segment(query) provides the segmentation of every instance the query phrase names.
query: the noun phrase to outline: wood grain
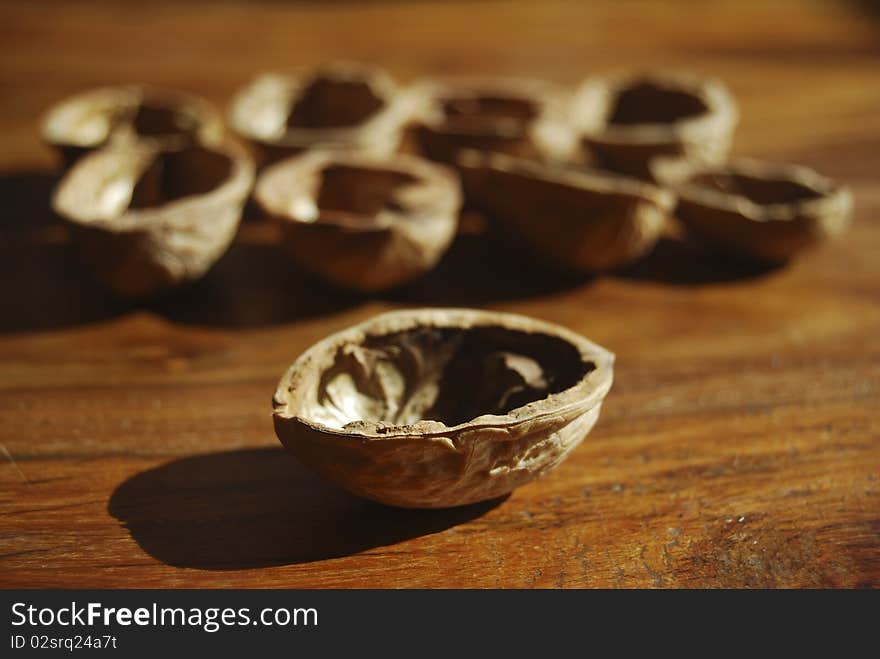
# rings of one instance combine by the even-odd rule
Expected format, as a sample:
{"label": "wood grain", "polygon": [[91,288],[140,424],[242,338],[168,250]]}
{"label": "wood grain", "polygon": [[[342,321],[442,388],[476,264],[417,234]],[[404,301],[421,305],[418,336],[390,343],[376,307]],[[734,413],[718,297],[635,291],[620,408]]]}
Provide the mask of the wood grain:
{"label": "wood grain", "polygon": [[[880,584],[880,165],[880,24],[865,2],[566,3],[552,2],[340,3],[0,3],[0,198],[3,202],[0,272],[0,587],[876,587]],[[221,104],[255,71],[312,64],[341,57],[374,61],[405,80],[424,73],[520,73],[571,83],[588,73],[622,67],[676,67],[717,75],[728,82],[742,107],[735,152],[800,162],[847,182],[856,193],[856,221],[845,238],[784,268],[762,271],[671,238],[631,270],[591,280],[562,280],[521,264],[476,236],[462,236],[436,272],[403,291],[370,300],[341,296],[295,274],[272,246],[264,225],[249,218],[233,248],[203,282],[154,303],[138,305],[113,300],[91,283],[47,209],[53,161],[36,137],[39,114],[72,91],[103,83],[141,81],[191,89]],[[271,430],[270,397],[279,376],[296,355],[322,336],[385,310],[410,305],[469,305],[524,313],[570,327],[618,353],[615,384],[593,434],[556,473],[499,501],[457,510],[425,512],[394,510],[360,501],[306,473],[282,452]]]}

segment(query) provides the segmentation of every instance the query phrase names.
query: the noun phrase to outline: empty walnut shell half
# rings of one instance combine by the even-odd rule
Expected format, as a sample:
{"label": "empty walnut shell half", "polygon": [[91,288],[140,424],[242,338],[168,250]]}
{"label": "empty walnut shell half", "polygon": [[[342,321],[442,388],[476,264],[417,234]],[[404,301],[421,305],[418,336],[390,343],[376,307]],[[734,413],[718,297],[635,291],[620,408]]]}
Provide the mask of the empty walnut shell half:
{"label": "empty walnut shell half", "polygon": [[272,73],[260,75],[236,95],[230,110],[230,123],[238,134],[257,146],[264,161],[272,162],[311,148],[362,150],[374,155],[386,155],[396,151],[403,128],[413,109],[412,97],[401,90],[383,70],[352,63],[334,63],[313,71],[287,74]]}
{"label": "empty walnut shell half", "polygon": [[44,140],[59,150],[67,167],[82,155],[111,142],[148,141],[161,150],[179,150],[193,143],[215,144],[222,140],[224,133],[222,117],[210,103],[198,97],[177,91],[134,85],[95,89],[79,94],[65,100],[50,110],[44,120],[42,130]]}
{"label": "empty walnut shell half", "polygon": [[716,80],[669,74],[598,76],[588,79],[574,95],[572,117],[586,147],[599,166],[648,180],[661,180],[657,168],[718,164],[724,161],[729,150],[738,115],[734,101],[724,85]]}
{"label": "empty walnut shell half", "polygon": [[459,151],[465,149],[504,153],[525,158],[545,160],[566,160],[572,157],[577,145],[576,137],[568,118],[568,98],[561,89],[550,83],[534,80],[511,78],[469,78],[425,80],[413,86],[413,95],[420,100],[420,116],[411,129],[419,150],[431,159],[454,164]]}
{"label": "empty walnut shell half", "polygon": [[467,195],[470,202],[487,215],[502,235],[519,244],[545,264],[564,270],[586,273],[613,269],[634,261],[653,248],[674,205],[674,195],[648,183],[610,173],[561,167],[495,154],[484,154],[464,151],[459,160],[467,186]]}
{"label": "empty walnut shell half", "polygon": [[769,262],[784,262],[803,250],[816,245],[843,232],[851,221],[852,197],[848,189],[808,168],[741,159],[722,167],[694,172],[676,188],[679,196],[677,214],[692,232],[708,242],[728,250]]}
{"label": "empty walnut shell half", "polygon": [[420,508],[450,507],[499,497],[555,468],[584,438],[596,422],[603,399],[612,385],[613,354],[580,336],[559,326],[516,315],[464,309],[423,309],[389,312],[324,339],[301,355],[281,379],[274,397],[274,426],[279,439],[292,454],[325,477],[361,496],[396,506]]}
{"label": "empty walnut shell half", "polygon": [[244,149],[232,143],[211,147],[193,145],[178,151],[161,151],[153,145],[140,143],[133,145],[111,145],[82,157],[61,181],[53,197],[53,208],[71,227],[73,237],[85,260],[94,270],[100,281],[119,294],[133,296],[151,295],[169,286],[200,278],[226,250],[236,233],[242,208],[254,180],[254,164]]}
{"label": "empty walnut shell half", "polygon": [[302,269],[338,286],[363,292],[387,289],[410,281],[434,266],[448,248],[455,235],[461,199],[460,185],[454,173],[442,166],[413,156],[379,157],[358,153],[316,150],[283,161],[268,168],[259,178],[254,197],[260,208],[280,223],[283,247]]}

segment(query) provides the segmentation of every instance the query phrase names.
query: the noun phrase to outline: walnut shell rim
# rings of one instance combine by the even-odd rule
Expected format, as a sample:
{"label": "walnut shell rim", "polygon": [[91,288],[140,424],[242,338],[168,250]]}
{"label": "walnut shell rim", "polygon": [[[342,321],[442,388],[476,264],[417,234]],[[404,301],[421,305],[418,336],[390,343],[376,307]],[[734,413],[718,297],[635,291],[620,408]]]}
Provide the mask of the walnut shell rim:
{"label": "walnut shell rim", "polygon": [[[487,214],[497,226],[546,265],[570,272],[595,273],[622,267],[639,259],[655,246],[675,205],[674,194],[644,181],[610,172],[558,166],[495,154],[465,151],[459,159],[469,201]],[[570,215],[579,203],[583,211],[578,216]],[[530,210],[538,203],[545,205],[542,211]],[[540,212],[543,221],[533,221]]]}
{"label": "walnut shell rim", "polygon": [[[457,230],[458,214],[462,201],[459,179],[451,170],[439,164],[414,156],[402,155],[383,157],[353,151],[312,150],[303,154],[285,159],[263,170],[255,186],[254,199],[263,212],[280,225],[282,249],[304,270],[334,285],[363,293],[375,292],[407,283],[434,267],[450,246]],[[369,185],[367,172],[388,173],[401,177],[402,181],[386,193],[391,207],[379,197],[381,207],[362,212],[357,208],[326,217],[320,199],[326,172],[334,167],[347,168],[364,173],[364,185]]]}
{"label": "walnut shell rim", "polygon": [[[577,147],[576,138],[569,116],[569,92],[559,85],[545,80],[515,77],[473,75],[423,78],[413,83],[411,89],[419,104],[419,116],[414,119],[411,127],[420,150],[425,156],[438,161],[454,164],[459,150],[470,149],[498,152],[544,160],[565,161],[574,157]],[[506,127],[503,118],[496,118],[496,123],[473,127],[457,126],[449,122],[442,104],[454,100],[478,99],[482,97],[490,97],[533,106],[535,116],[524,122],[525,126]]]}
{"label": "walnut shell rim", "polygon": [[[68,161],[85,152],[99,148],[110,143],[144,141],[163,149],[181,149],[190,141],[183,135],[140,135],[131,123],[138,108],[145,106],[153,106],[161,111],[176,113],[190,122],[195,129],[194,142],[208,145],[217,144],[223,140],[225,128],[221,113],[208,101],[191,93],[166,88],[132,84],[97,88],[77,93],[60,101],[47,111],[42,120],[41,133],[44,142],[66,154]],[[77,124],[89,111],[98,116],[99,121],[88,130]]]}
{"label": "walnut shell rim", "polygon": [[[374,155],[386,155],[395,151],[401,138],[402,128],[413,112],[413,98],[392,79],[390,75],[380,68],[358,63],[341,61],[323,65],[314,69],[303,69],[289,73],[267,72],[255,77],[235,94],[228,112],[230,126],[237,135],[260,149],[269,163],[314,148],[320,149],[363,150]],[[322,80],[363,82],[376,97],[382,101],[383,107],[372,113],[368,118],[353,125],[329,127],[292,127],[287,125],[287,116],[296,104],[299,94],[313,83]]]}
{"label": "walnut shell rim", "polygon": [[[699,237],[716,246],[767,262],[781,263],[789,260],[801,251],[842,234],[851,222],[853,199],[849,188],[805,166],[775,163],[752,159],[739,158],[719,167],[693,169],[673,187],[678,195],[677,214],[687,227]],[[742,180],[738,189],[719,189],[711,181],[721,179]],[[751,198],[746,190],[741,189],[743,184],[762,187],[760,199]]]}
{"label": "walnut shell rim", "polygon": [[[662,180],[658,169],[694,164],[712,165],[722,163],[727,156],[738,119],[738,109],[731,93],[720,80],[681,73],[622,73],[590,77],[581,84],[573,95],[572,116],[585,147],[598,158],[602,166],[652,181]],[[703,109],[683,112],[678,118],[616,124],[612,121],[615,107],[626,91],[651,86],[660,92],[678,96]]]}
{"label": "walnut shell rim", "polygon": [[[361,496],[395,506],[429,508],[461,505],[499,497],[555,468],[589,432],[598,417],[601,405],[612,384],[614,355],[576,333],[553,324],[518,315],[469,309],[414,309],[385,313],[326,338],[305,351],[282,376],[273,398],[273,418],[278,439],[296,457],[328,479]],[[426,420],[399,426],[354,423],[338,429],[309,418],[308,409],[321,379],[345,345],[364,345],[373,338],[426,329],[450,329],[464,332],[497,329],[558,341],[577,353],[585,369],[575,385],[499,415],[481,415],[453,426]]]}
{"label": "walnut shell rim", "polygon": [[[53,193],[52,208],[71,229],[73,238],[83,257],[103,285],[123,296],[140,297],[152,295],[178,284],[198,279],[225,253],[237,231],[243,207],[254,180],[255,167],[247,151],[235,142],[228,141],[210,146],[200,145],[169,153],[150,143],[111,144],[86,154],[65,174]],[[206,154],[208,173],[186,172],[184,176],[215,178],[218,169],[223,173],[207,191],[193,192],[131,209],[139,186],[158,160],[164,158],[185,158],[189,153]],[[154,186],[162,179],[154,177]]]}
{"label": "walnut shell rim", "polygon": [[[611,386],[614,354],[574,332],[558,325],[518,314],[462,308],[421,308],[386,312],[329,336],[310,347],[288,369],[280,381],[273,399],[274,416],[287,419],[298,419],[305,424],[334,435],[375,440],[388,440],[417,434],[421,438],[441,437],[452,431],[481,426],[509,426],[518,424],[540,415],[548,415],[570,408],[592,407],[601,402]],[[347,342],[361,343],[365,337],[386,335],[424,327],[450,328],[466,330],[486,326],[540,334],[561,338],[576,348],[583,360],[596,366],[583,380],[557,394],[551,394],[552,401],[542,400],[519,407],[502,416],[483,415],[462,423],[437,429],[435,421],[423,421],[390,429],[372,430],[363,427],[357,430],[340,430],[309,420],[289,411],[291,406],[290,394],[309,373],[304,372],[331,349]]]}

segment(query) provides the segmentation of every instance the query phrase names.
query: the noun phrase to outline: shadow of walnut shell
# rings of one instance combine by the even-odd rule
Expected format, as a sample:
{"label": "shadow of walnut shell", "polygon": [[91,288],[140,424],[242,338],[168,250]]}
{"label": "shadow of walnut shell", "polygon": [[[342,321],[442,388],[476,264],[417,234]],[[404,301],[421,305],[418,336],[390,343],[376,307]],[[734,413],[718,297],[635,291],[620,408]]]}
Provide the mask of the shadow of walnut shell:
{"label": "shadow of walnut shell", "polygon": [[585,438],[597,420],[601,405],[612,383],[613,354],[565,328],[517,315],[462,309],[422,309],[387,313],[329,337],[304,352],[284,375],[274,396],[274,428],[283,445],[296,457],[328,479],[361,496],[395,506],[419,508],[451,507],[499,497],[553,469]]}
{"label": "shadow of walnut shell", "polygon": [[283,161],[267,168],[258,180],[254,197],[261,209],[280,223],[283,248],[302,269],[336,286],[364,292],[388,289],[414,279],[434,266],[448,248],[455,235],[461,199],[460,185],[454,173],[443,166],[413,156],[377,157],[364,154],[327,151],[312,151]]}
{"label": "shadow of walnut shell", "polygon": [[653,185],[611,173],[568,168],[513,158],[499,154],[482,154],[470,151],[462,154],[459,161],[469,202],[487,215],[502,235],[525,249],[546,265],[572,272],[588,273],[609,270],[631,263],[652,249],[658,239],[673,208],[674,198],[672,194]]}
{"label": "shadow of walnut shell", "polygon": [[426,79],[413,85],[413,94],[420,100],[420,118],[409,128],[421,154],[431,159],[454,164],[459,151],[465,149],[503,153],[530,159],[563,161],[571,158],[577,146],[575,135],[567,116],[568,98],[561,89],[550,83],[536,80],[496,77],[474,78]]}
{"label": "shadow of walnut shell", "polygon": [[130,296],[151,295],[171,286],[199,278],[223,255],[236,233],[243,205],[255,179],[253,162],[242,147],[230,143],[215,147],[191,146],[180,151],[166,152],[142,143],[135,145],[112,145],[84,156],[67,172],[52,197],[54,210],[70,225],[77,247],[102,283],[119,294]]}
{"label": "shadow of walnut shell", "polygon": [[694,172],[677,186],[679,200],[676,213],[691,231],[705,241],[727,250],[768,262],[785,262],[803,250],[813,247],[842,233],[851,221],[852,199],[850,192],[830,179],[804,167],[740,159],[723,167]]}
{"label": "shadow of walnut shell", "polygon": [[387,155],[397,150],[403,127],[410,118],[413,106],[411,96],[401,90],[383,70],[354,63],[333,63],[313,71],[291,74],[269,73],[260,75],[237,94],[230,109],[230,124],[238,135],[257,146],[263,161],[270,163],[311,148],[361,150],[373,155]]}
{"label": "shadow of walnut shell", "polygon": [[656,169],[682,166],[711,165],[722,163],[727,156],[738,117],[736,106],[725,86],[717,80],[670,74],[646,74],[642,75],[617,75],[588,78],[575,93],[571,113],[584,145],[600,167],[616,171],[647,180],[661,180]]}
{"label": "shadow of walnut shell", "polygon": [[44,141],[59,150],[67,167],[86,153],[110,143],[146,141],[160,150],[180,150],[191,144],[217,144],[223,139],[224,131],[222,116],[210,103],[196,96],[176,91],[137,85],[128,85],[96,89],[78,94],[63,101],[51,109],[44,118],[42,132]]}

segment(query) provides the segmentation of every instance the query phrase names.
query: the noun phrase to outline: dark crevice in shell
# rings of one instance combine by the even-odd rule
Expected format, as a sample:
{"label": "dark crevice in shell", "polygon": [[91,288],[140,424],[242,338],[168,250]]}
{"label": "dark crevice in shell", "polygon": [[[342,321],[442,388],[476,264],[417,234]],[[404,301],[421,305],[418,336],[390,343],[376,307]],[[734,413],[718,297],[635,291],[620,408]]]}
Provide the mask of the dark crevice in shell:
{"label": "dark crevice in shell", "polygon": [[173,137],[189,137],[195,139],[199,127],[197,118],[176,108],[156,104],[142,103],[133,110],[129,120],[133,129],[139,136],[164,138]]}
{"label": "dark crevice in shell", "polygon": [[323,169],[321,173],[321,182],[317,197],[318,208],[323,213],[327,211],[366,217],[374,216],[384,209],[400,209],[394,199],[394,193],[401,187],[419,181],[416,177],[406,172],[387,169],[334,164]]}
{"label": "dark crevice in shell", "polygon": [[327,77],[319,77],[307,85],[294,103],[287,120],[287,127],[292,128],[335,128],[355,126],[362,123],[381,110],[385,105],[385,101],[377,95],[370,85],[365,80],[343,80]]}
{"label": "dark crevice in shell", "polygon": [[628,86],[618,93],[608,119],[608,124],[627,125],[669,123],[698,116],[707,112],[708,108],[704,101],[691,93],[645,81]]}
{"label": "dark crevice in shell", "polygon": [[181,198],[206,194],[217,188],[231,176],[233,164],[229,156],[222,153],[197,146],[193,146],[182,151],[161,153],[155,159],[139,179],[134,188],[129,209],[156,207]]}

